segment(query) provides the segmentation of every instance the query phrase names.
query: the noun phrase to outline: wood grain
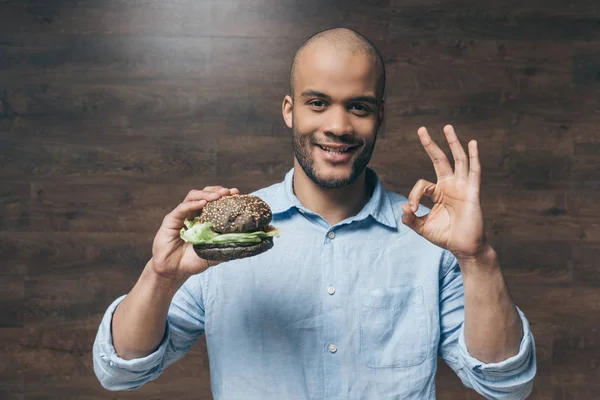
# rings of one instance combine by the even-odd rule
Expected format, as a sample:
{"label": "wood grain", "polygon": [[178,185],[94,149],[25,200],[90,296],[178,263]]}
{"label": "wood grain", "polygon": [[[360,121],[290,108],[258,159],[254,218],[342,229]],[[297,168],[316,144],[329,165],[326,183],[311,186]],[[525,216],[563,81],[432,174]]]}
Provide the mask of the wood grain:
{"label": "wood grain", "polygon": [[25,387],[25,382],[24,373],[25,369],[20,357],[24,340],[24,328],[6,327],[2,326],[0,329],[0,351],[3,360],[0,364],[0,397],[3,399],[14,399],[23,398]]}
{"label": "wood grain", "polygon": [[[279,0],[135,0],[63,0],[59,1],[25,0],[0,2],[0,317],[0,399],[118,399],[211,398],[208,361],[204,339],[158,380],[134,392],[110,393],[101,388],[91,370],[91,346],[99,321],[110,301],[131,289],[151,254],[151,241],[161,220],[191,190],[210,185],[231,186],[247,193],[280,181],[292,165],[291,134],[281,117],[281,102],[289,90],[288,71],[294,51],[310,34],[334,26],[352,27],[365,34],[378,46],[386,62],[388,84],[384,120],[371,165],[387,188],[407,195],[419,178],[435,181],[434,169],[415,132],[425,125],[450,158],[441,128],[452,122],[463,144],[472,138],[478,141],[483,172],[481,200],[488,239],[499,254],[503,271],[516,303],[528,316],[536,341],[538,373],[532,399],[597,399],[600,395],[598,382],[600,311],[600,276],[597,264],[600,239],[599,176],[600,125],[600,9],[594,1],[396,0],[307,1]],[[444,399],[479,399],[440,361],[437,398]]]}

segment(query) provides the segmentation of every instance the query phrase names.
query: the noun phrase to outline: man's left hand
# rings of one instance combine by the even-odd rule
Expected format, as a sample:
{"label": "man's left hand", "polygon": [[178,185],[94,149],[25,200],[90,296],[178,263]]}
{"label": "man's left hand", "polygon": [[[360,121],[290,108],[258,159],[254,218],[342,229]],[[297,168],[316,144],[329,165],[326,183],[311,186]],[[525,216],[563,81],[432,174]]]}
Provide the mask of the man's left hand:
{"label": "man's left hand", "polygon": [[[448,159],[444,153],[431,138],[426,128],[422,127],[418,130],[420,140],[431,159],[437,176],[437,184],[421,179],[417,182],[409,194],[409,204],[402,205],[403,215],[402,222],[434,244],[450,251],[460,261],[472,261],[483,255],[489,247],[485,237],[483,216],[480,204],[480,184],[481,170],[477,142],[473,140],[468,143],[468,158],[451,124],[444,127],[445,135],[454,158],[454,172]],[[423,195],[431,197],[435,204],[427,215],[418,217],[414,214]]]}

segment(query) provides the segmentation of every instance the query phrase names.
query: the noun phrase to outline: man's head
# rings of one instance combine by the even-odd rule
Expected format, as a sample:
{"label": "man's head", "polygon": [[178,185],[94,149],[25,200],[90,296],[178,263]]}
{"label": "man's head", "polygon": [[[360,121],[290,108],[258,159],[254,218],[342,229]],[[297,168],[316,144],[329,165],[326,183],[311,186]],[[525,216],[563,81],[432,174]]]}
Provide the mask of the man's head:
{"label": "man's head", "polygon": [[349,29],[331,29],[317,34],[308,39],[296,53],[290,72],[290,85],[291,95],[285,97],[282,107],[283,115],[287,125],[293,130],[293,141],[296,160],[308,177],[322,187],[331,188],[345,187],[362,174],[370,160],[376,140],[376,135],[383,118],[383,99],[385,88],[385,70],[383,60],[377,50],[366,38]]}

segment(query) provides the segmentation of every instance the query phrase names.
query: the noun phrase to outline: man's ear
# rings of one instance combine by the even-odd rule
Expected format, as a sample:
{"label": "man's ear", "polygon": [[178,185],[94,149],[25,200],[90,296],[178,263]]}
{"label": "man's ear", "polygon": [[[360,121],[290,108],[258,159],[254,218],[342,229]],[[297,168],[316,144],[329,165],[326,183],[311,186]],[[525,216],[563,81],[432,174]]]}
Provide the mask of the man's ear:
{"label": "man's ear", "polygon": [[293,124],[293,100],[290,95],[286,95],[283,101],[282,106],[282,114],[285,122],[288,127],[288,128],[292,128]]}

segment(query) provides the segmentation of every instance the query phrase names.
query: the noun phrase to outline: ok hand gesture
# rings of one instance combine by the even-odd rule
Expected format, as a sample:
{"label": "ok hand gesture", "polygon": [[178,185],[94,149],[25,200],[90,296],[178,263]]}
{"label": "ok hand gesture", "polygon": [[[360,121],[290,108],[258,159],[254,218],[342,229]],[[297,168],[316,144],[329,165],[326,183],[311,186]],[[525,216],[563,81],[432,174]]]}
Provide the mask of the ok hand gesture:
{"label": "ok hand gesture", "polygon": [[[437,177],[437,184],[422,179],[417,182],[409,194],[409,203],[402,206],[404,214],[402,218],[403,223],[434,244],[451,251],[458,260],[471,260],[479,256],[488,246],[485,236],[483,216],[480,204],[480,182],[481,172],[477,144],[474,140],[468,143],[468,158],[452,126],[448,125],[443,128],[446,138],[454,158],[455,169],[454,170],[444,153],[431,138],[426,128],[419,128],[418,133],[421,142],[432,161]],[[431,197],[435,204],[427,215],[419,217],[414,214],[423,195]]]}

